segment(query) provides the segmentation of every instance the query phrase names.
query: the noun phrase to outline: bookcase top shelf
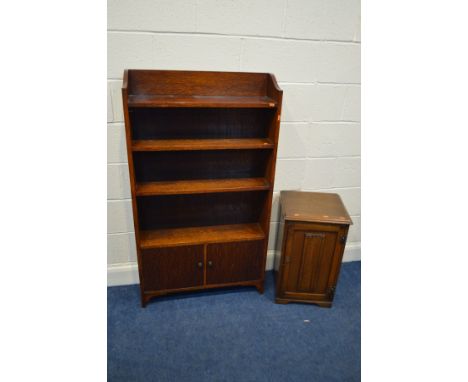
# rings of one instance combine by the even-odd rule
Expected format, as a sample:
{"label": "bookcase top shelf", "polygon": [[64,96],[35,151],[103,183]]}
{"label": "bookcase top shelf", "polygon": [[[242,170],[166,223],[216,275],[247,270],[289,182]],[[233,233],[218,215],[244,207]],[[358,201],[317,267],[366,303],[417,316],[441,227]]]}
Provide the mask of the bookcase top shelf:
{"label": "bookcase top shelf", "polygon": [[128,103],[129,107],[139,108],[166,107],[217,108],[273,108],[277,106],[277,102],[268,97],[264,96],[192,96],[160,95],[130,95],[128,98]]}
{"label": "bookcase top shelf", "polygon": [[217,72],[183,71],[153,70],[126,70],[124,74],[123,89],[127,96],[128,108],[157,108],[161,107],[174,108],[274,108],[278,107],[277,96],[280,91],[273,74],[263,73]]}

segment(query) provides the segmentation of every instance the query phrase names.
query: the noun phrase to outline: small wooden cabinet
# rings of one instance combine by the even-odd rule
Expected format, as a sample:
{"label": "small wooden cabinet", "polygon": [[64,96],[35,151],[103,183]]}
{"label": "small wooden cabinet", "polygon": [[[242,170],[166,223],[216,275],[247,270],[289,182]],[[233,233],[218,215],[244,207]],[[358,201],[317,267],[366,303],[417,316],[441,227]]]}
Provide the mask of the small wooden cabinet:
{"label": "small wooden cabinet", "polygon": [[263,293],[264,278],[282,99],[282,93],[273,75],[264,73],[205,72],[154,70],[125,70],[122,88],[128,161],[142,304],[144,307],[151,298],[175,292],[239,285],[253,286]]}
{"label": "small wooden cabinet", "polygon": [[331,307],[337,282],[349,227],[352,222],[338,194],[289,191],[283,191],[280,196],[281,210],[280,230],[278,240],[281,246],[281,254],[275,258],[276,282],[276,303],[300,302],[312,303],[325,307]]}

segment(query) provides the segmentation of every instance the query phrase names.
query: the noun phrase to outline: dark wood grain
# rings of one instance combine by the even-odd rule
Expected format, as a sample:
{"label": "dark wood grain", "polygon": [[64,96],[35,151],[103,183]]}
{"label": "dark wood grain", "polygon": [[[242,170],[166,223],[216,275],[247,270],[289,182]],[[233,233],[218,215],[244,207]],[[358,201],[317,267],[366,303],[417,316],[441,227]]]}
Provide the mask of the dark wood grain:
{"label": "dark wood grain", "polygon": [[122,91],[123,108],[125,125],[126,145],[128,163],[130,186],[132,201],[132,210],[134,226],[135,237],[137,257],[140,286],[140,295],[142,306],[145,307],[144,284],[143,266],[140,249],[139,220],[137,210],[136,194],[135,190],[136,186],[135,174],[133,161],[133,157],[130,143],[133,139],[133,132],[134,132],[128,106],[129,78],[129,71],[125,69],[124,73]]}
{"label": "dark wood grain", "polygon": [[335,194],[328,194],[286,191],[281,193],[281,218],[280,227],[284,231],[277,237],[281,237],[281,254],[279,260],[274,263],[279,265],[277,278],[276,293],[276,302],[280,303],[295,302],[303,302],[314,303],[324,307],[331,307],[336,287],[350,221],[344,219],[343,215],[347,216],[340,198]]}
{"label": "dark wood grain", "polygon": [[169,248],[158,248],[146,250],[142,252],[143,273],[145,280],[145,290],[159,290],[183,288],[203,285],[204,264],[203,263],[203,245],[196,246],[184,246]]}
{"label": "dark wood grain", "polygon": [[129,70],[129,94],[133,95],[200,96],[230,96],[234,97],[255,96],[267,96],[267,83],[269,75],[265,73],[214,72],[206,71],[191,71],[149,70]]}
{"label": "dark wood grain", "polygon": [[268,97],[256,96],[258,97],[246,96],[241,97],[227,96],[189,96],[143,95],[130,95],[128,101],[129,107],[139,108],[170,107],[213,108],[273,108],[277,106],[277,102]]}
{"label": "dark wood grain", "polygon": [[[282,109],[282,103],[283,93],[278,85],[274,74],[267,75],[267,81],[266,94],[270,97],[277,100],[278,106],[275,110],[275,112],[268,121],[268,138],[276,143],[274,148],[271,153],[265,169],[265,178],[273,185],[275,181],[275,174],[279,135],[280,131],[280,125]],[[267,256],[267,249],[269,238],[270,226],[271,210],[272,206],[273,190],[271,189],[264,201],[260,220],[261,228],[266,231],[265,247],[263,251],[263,264],[261,274],[262,286],[265,275],[265,271]]]}
{"label": "dark wood grain", "polygon": [[264,289],[264,272],[267,248],[282,99],[282,92],[272,74],[260,73],[209,72],[153,70],[129,70],[124,72],[123,95],[128,160],[135,229],[142,306],[146,305],[150,298],[180,291],[191,291],[230,286],[254,286],[262,294]]}
{"label": "dark wood grain", "polygon": [[268,190],[270,186],[269,182],[263,178],[240,178],[236,179],[221,179],[189,180],[167,181],[158,182],[136,183],[136,193],[138,196],[159,195],[190,194],[210,193],[251,191],[262,190]]}
{"label": "dark wood grain", "polygon": [[210,150],[230,150],[234,149],[238,150],[243,149],[269,149],[274,148],[274,143],[268,138],[248,138],[244,139],[175,139],[143,140],[136,140],[132,142],[132,151],[179,151]]}
{"label": "dark wood grain", "polygon": [[206,284],[220,284],[226,282],[237,282],[255,280],[259,280],[261,276],[262,258],[264,241],[258,241],[210,244],[207,247],[207,259]]}
{"label": "dark wood grain", "polygon": [[190,227],[183,228],[165,229],[146,231],[140,231],[141,238],[140,243],[142,249],[172,246],[189,245],[204,243],[243,241],[257,240],[264,239],[265,235],[258,223],[252,224],[222,225],[212,226]]}
{"label": "dark wood grain", "polygon": [[352,220],[349,215],[339,195],[332,193],[312,193],[296,191],[284,191],[281,193],[282,207],[282,213],[286,220],[307,221],[341,224],[352,224]]}

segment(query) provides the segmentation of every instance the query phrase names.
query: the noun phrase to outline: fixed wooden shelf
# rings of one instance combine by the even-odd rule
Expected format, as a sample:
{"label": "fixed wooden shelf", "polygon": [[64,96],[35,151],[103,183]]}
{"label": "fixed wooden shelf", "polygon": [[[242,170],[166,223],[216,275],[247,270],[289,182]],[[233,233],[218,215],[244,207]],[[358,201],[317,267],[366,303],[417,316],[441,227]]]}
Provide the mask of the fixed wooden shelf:
{"label": "fixed wooden shelf", "polygon": [[128,106],[136,108],[169,107],[212,108],[274,108],[277,106],[277,102],[272,98],[265,96],[191,96],[185,95],[181,96],[171,95],[128,95]]}
{"label": "fixed wooden shelf", "polygon": [[139,183],[136,184],[136,196],[162,195],[191,194],[207,193],[228,192],[254,191],[267,190],[270,188],[270,184],[265,178],[240,178],[236,179],[212,179],[164,181]]}
{"label": "fixed wooden shelf", "polygon": [[143,249],[174,246],[203,244],[210,243],[231,242],[257,240],[261,240],[265,238],[265,234],[258,223],[250,224],[221,225],[215,226],[190,227],[182,228],[164,229],[145,231],[140,231],[140,247]]}
{"label": "fixed wooden shelf", "polygon": [[136,140],[132,141],[132,151],[184,151],[207,150],[252,149],[270,149],[274,148],[274,144],[271,139],[265,138],[249,138],[245,139],[170,139],[148,140]]}

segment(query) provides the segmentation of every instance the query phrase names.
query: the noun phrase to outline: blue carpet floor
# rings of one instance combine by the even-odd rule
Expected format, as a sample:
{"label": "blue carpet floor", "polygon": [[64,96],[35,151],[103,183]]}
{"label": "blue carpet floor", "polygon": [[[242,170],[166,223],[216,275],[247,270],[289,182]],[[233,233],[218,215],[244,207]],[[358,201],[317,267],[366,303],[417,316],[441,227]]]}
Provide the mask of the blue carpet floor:
{"label": "blue carpet floor", "polygon": [[140,307],[139,290],[137,285],[108,288],[108,380],[112,382],[123,381],[191,381],[266,381],[271,382],[282,381],[360,381],[360,262],[343,263],[332,309],[303,304],[274,305],[274,284],[272,271],[267,273],[264,295],[260,295],[254,288],[241,288],[170,296],[152,300],[145,309]]}

